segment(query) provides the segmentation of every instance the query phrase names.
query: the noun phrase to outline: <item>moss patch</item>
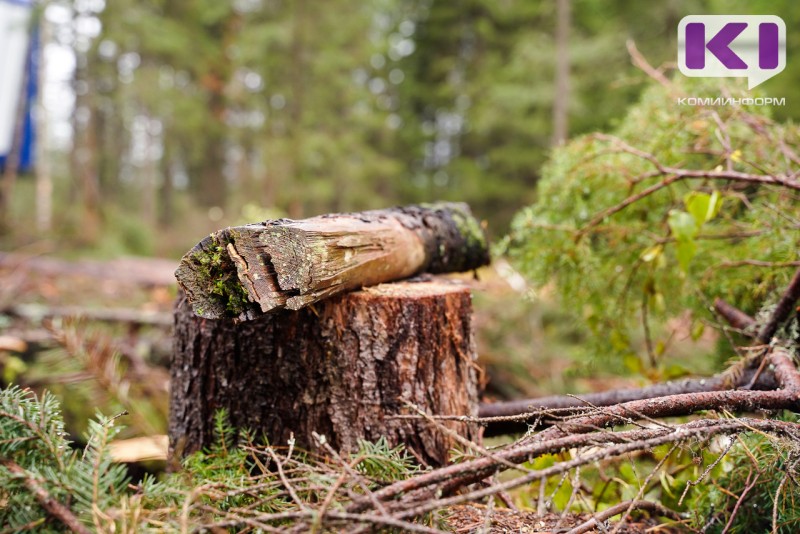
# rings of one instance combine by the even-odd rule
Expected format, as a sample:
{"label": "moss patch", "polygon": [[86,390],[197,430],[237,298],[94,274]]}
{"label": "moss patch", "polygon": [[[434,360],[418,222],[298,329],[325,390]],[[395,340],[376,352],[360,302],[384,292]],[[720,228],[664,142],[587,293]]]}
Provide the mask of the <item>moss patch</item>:
{"label": "moss patch", "polygon": [[452,208],[450,212],[458,230],[465,240],[470,249],[483,249],[487,248],[487,242],[485,234],[478,221],[475,217],[456,208]]}
{"label": "moss patch", "polygon": [[236,268],[229,256],[226,248],[228,241],[215,234],[211,234],[211,245],[195,252],[193,257],[198,266],[198,273],[206,287],[206,291],[212,301],[232,316],[237,316],[246,310],[249,302],[248,293],[238,280],[236,273]]}

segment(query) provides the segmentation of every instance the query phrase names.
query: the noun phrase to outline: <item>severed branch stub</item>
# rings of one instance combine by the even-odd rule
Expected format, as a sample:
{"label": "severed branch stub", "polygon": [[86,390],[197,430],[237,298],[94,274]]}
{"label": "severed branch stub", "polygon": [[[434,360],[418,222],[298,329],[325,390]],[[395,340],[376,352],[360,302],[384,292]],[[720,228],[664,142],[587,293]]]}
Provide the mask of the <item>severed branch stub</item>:
{"label": "severed branch stub", "polygon": [[198,316],[211,319],[230,318],[249,320],[274,310],[285,309],[296,310],[341,292],[406,278],[425,272],[434,273],[469,271],[489,263],[488,241],[483,228],[464,203],[437,203],[355,213],[325,215],[302,220],[283,219],[222,229],[205,238],[184,256],[175,275]]}

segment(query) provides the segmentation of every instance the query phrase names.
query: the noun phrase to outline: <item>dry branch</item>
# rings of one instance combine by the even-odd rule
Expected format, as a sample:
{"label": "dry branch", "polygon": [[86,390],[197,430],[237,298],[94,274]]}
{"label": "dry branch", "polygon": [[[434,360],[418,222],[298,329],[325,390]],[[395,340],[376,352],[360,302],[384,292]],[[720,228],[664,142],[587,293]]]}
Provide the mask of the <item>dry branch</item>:
{"label": "dry branch", "polygon": [[632,401],[651,399],[673,395],[720,391],[729,390],[748,385],[756,378],[752,389],[761,390],[771,390],[777,387],[773,373],[759,373],[754,369],[745,369],[733,385],[724,373],[712,377],[678,380],[637,388],[612,390],[575,396],[559,395],[531,399],[481,404],[479,410],[479,418],[511,418],[511,420],[488,421],[484,436],[492,436],[526,431],[527,425],[541,418],[543,412],[556,410],[559,415],[566,415],[572,407],[577,410],[589,406],[605,407]]}
{"label": "dry branch", "polygon": [[[478,498],[544,477],[562,473],[584,463],[662,444],[699,436],[706,437],[715,433],[742,431],[743,420],[691,423],[673,427],[662,426],[631,432],[593,432],[611,426],[629,424],[637,420],[687,415],[698,411],[723,410],[738,412],[789,409],[797,410],[800,406],[800,376],[788,353],[780,348],[775,348],[770,356],[776,379],[782,389],[774,391],[720,391],[683,394],[629,402],[594,410],[588,414],[570,419],[537,434],[525,438],[515,445],[492,455],[506,462],[522,463],[542,454],[593,444],[604,445],[624,440],[620,445],[605,447],[598,457],[587,460],[591,455],[557,465],[539,472],[531,472],[508,483],[493,486],[490,491],[466,493],[469,498]],[[501,471],[506,467],[494,458],[481,458],[438,469],[413,478],[395,483],[374,493],[376,497],[385,502],[404,495],[415,504],[430,499],[434,488],[446,495]],[[779,421],[762,420],[747,420],[746,427],[796,436],[800,426]],[[370,505],[363,500],[355,502],[351,511],[359,511]],[[443,498],[438,504],[447,505],[462,501],[462,496],[455,500]],[[429,505],[415,507],[416,512],[423,513],[429,510]]]}
{"label": "dry branch", "polygon": [[[419,516],[437,509],[483,498],[539,480],[568,472],[577,467],[618,457],[636,451],[647,450],[663,444],[703,439],[719,434],[733,434],[749,431],[763,431],[796,438],[800,425],[770,420],[747,420],[729,421],[720,420],[688,423],[670,429],[640,430],[641,436],[650,436],[642,439],[626,435],[621,443],[609,447],[608,442],[615,443],[611,438],[604,442],[596,439],[603,436],[607,437],[625,433],[594,433],[595,444],[600,446],[599,450],[576,456],[571,459],[489,487],[438,499],[433,498],[438,494],[449,495],[466,484],[456,478],[441,480],[434,484],[425,484],[417,491],[409,491],[408,487],[413,487],[415,480],[411,479],[389,486],[373,494],[382,500],[399,495],[394,486],[410,481],[400,500],[387,504],[397,517],[405,518]],[[538,447],[534,445],[527,447],[526,455],[517,457],[517,462],[522,462],[541,455],[572,448],[574,443],[580,443],[582,435],[569,435],[569,442],[553,440]],[[446,471],[447,467],[415,477],[420,480],[428,474],[433,480],[437,471]],[[469,466],[465,463],[451,466],[464,468]],[[494,466],[493,472],[501,470],[501,466]]]}
{"label": "dry branch", "polygon": [[0,313],[32,320],[40,320],[45,318],[64,317],[77,317],[100,322],[122,323],[140,325],[160,326],[164,327],[173,325],[173,317],[171,313],[125,308],[92,308],[80,306],[53,306],[34,304],[15,304],[0,309]]}
{"label": "dry branch", "polygon": [[755,319],[754,319],[742,311],[723,300],[724,299],[717,298],[714,302],[714,310],[733,327],[741,331],[745,331],[753,327],[756,323]]}
{"label": "dry branch", "polygon": [[0,269],[19,270],[54,277],[74,276],[102,280],[106,280],[149,287],[170,286],[174,284],[174,261],[165,259],[127,257],[107,261],[91,260],[70,261],[44,256],[35,257],[21,254],[0,252]]}
{"label": "dry branch", "polygon": [[772,314],[759,333],[758,340],[764,343],[769,343],[780,326],[789,316],[794,309],[795,304],[800,298],[800,268],[795,273],[795,274],[789,285],[783,294]]}
{"label": "dry branch", "polygon": [[591,519],[583,523],[568,531],[567,534],[581,534],[592,531],[602,523],[616,515],[624,513],[626,517],[633,510],[645,510],[676,521],[680,521],[681,517],[678,513],[654,502],[642,500],[622,502],[594,515]]}
{"label": "dry branch", "polygon": [[440,203],[432,205],[404,207],[348,214],[332,214],[296,221],[283,219],[223,229],[208,236],[185,255],[175,275],[186,293],[196,314],[205,318],[231,317],[246,320],[271,311],[285,308],[296,310],[340,292],[410,277],[423,272],[436,273],[468,271],[489,263],[486,234],[465,203]]}
{"label": "dry branch", "polygon": [[33,475],[11,460],[0,458],[0,464],[13,474],[20,477],[42,507],[46,510],[48,514],[62,522],[68,528],[73,532],[79,534],[89,534],[88,528],[84,526],[72,512],[69,508],[53,497],[49,493]]}

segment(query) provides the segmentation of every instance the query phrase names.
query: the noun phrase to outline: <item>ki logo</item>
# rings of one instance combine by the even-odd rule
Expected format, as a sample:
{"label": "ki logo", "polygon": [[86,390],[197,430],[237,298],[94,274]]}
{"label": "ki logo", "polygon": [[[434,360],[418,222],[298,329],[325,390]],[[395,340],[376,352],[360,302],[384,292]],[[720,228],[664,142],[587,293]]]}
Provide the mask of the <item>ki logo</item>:
{"label": "ki logo", "polygon": [[769,15],[692,15],[683,18],[678,25],[678,65],[682,74],[692,77],[748,77],[748,89],[753,88],[783,71],[786,64],[786,25],[780,17]]}

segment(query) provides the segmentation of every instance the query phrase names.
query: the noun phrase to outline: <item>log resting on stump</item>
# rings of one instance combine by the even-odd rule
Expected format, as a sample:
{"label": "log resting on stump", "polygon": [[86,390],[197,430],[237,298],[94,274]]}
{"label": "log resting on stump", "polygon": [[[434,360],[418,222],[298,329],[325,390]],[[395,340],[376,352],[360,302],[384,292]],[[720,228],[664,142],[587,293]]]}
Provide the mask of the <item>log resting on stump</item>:
{"label": "log resting on stump", "polygon": [[[428,280],[392,283],[339,295],[299,311],[280,310],[243,323],[232,319],[209,320],[196,316],[186,298],[180,294],[176,306],[175,350],[171,367],[170,452],[173,458],[211,445],[214,412],[227,408],[232,425],[265,434],[273,445],[285,445],[293,433],[299,447],[314,450],[313,432],[325,435],[329,444],[342,451],[356,451],[359,439],[374,441],[385,436],[392,446],[403,442],[417,459],[430,465],[444,465],[455,442],[424,421],[390,418],[395,414],[409,413],[405,401],[436,415],[477,415],[478,374],[471,322],[471,295],[469,289],[457,281],[428,276]],[[447,426],[468,439],[479,440],[478,427],[460,422],[447,422]]]}
{"label": "log resting on stump", "polygon": [[331,214],[298,221],[284,219],[223,229],[212,234],[196,245],[183,258],[175,275],[198,316],[213,319],[230,317],[242,320],[254,319],[263,313],[286,308],[296,310],[328,297],[345,291],[411,277],[423,272],[436,273],[468,271],[489,263],[489,254],[486,236],[480,224],[472,215],[467,205],[462,203],[439,203],[347,214]]}

